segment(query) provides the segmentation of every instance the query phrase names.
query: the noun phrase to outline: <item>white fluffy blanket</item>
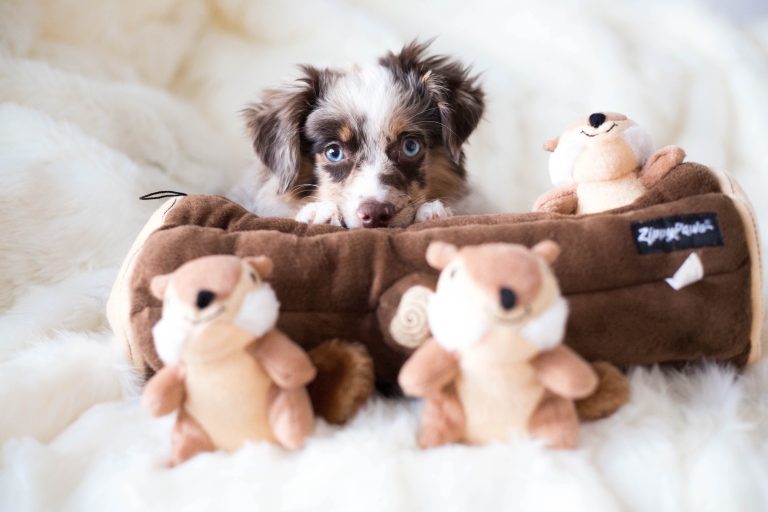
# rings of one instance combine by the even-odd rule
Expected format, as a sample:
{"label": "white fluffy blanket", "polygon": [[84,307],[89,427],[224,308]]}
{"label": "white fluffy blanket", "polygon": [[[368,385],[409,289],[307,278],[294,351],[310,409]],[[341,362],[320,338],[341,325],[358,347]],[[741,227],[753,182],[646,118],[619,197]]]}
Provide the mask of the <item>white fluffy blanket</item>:
{"label": "white fluffy blanket", "polygon": [[764,227],[768,225],[766,121],[768,117],[768,21],[754,17],[736,28],[701,5],[684,1],[478,1],[270,0],[93,0],[3,0],[0,4],[0,422],[0,510],[217,510],[242,508],[265,510],[765,510],[768,506],[768,365],[760,363],[740,376],[712,367],[687,375],[668,375],[652,369],[632,372],[632,402],[613,418],[584,427],[582,448],[574,452],[550,452],[531,442],[481,448],[452,447],[421,453],[414,446],[417,404],[374,402],[346,429],[322,426],[303,452],[291,453],[255,444],[233,455],[206,454],[173,471],[161,468],[169,443],[170,419],[151,420],[137,404],[135,385],[105,324],[104,302],[123,254],[154,207],[136,197],[161,188],[208,194],[228,188],[252,156],[237,111],[262,88],[292,74],[294,63],[341,64],[367,60],[412,38],[439,36],[434,49],[463,57],[482,72],[489,99],[486,120],[472,140],[467,160],[483,205],[492,210],[523,211],[547,185],[546,158],[540,144],[581,114],[604,109],[627,112],[654,135],[658,144],[677,143],[695,160],[734,172],[754,199]]}

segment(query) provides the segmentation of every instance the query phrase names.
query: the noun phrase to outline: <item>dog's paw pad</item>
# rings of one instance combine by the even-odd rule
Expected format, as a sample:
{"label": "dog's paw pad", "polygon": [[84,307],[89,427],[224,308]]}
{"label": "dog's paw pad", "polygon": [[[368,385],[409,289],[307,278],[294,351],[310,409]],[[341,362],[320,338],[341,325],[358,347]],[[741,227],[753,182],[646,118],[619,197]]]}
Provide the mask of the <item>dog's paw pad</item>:
{"label": "dog's paw pad", "polygon": [[329,202],[314,202],[303,206],[296,215],[295,220],[311,224],[328,224],[337,226],[341,226],[341,215],[335,203]]}
{"label": "dog's paw pad", "polygon": [[452,211],[439,200],[434,200],[423,204],[418,208],[415,219],[416,222],[423,222],[434,219],[452,217]]}

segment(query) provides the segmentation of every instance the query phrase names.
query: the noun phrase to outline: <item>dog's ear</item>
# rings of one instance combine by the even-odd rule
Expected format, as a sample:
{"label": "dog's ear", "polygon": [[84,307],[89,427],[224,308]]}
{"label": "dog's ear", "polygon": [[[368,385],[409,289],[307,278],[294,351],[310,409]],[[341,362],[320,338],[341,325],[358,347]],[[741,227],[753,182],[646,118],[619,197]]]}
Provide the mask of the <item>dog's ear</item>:
{"label": "dog's ear", "polygon": [[426,54],[432,40],[421,43],[414,41],[404,46],[398,54],[391,52],[380,59],[380,64],[391,70],[397,79],[419,88],[425,88],[438,112],[442,129],[442,138],[454,161],[460,165],[463,157],[462,146],[480,121],[484,110],[484,94],[478,83],[478,76],[472,74],[470,68],[447,56]]}
{"label": "dog's ear", "polygon": [[293,82],[280,88],[267,90],[259,102],[249,105],[243,112],[256,154],[278,179],[280,193],[286,192],[295,182],[299,174],[302,159],[308,155],[309,145],[303,136],[302,130],[307,117],[316,105],[318,100],[335,73],[326,69],[319,69],[306,65],[300,66],[302,75]]}

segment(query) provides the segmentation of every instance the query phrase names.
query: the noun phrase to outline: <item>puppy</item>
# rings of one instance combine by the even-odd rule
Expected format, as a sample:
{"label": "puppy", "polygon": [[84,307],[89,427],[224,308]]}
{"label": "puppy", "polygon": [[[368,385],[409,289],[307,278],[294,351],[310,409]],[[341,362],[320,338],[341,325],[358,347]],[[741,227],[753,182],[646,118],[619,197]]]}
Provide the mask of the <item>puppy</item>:
{"label": "puppy", "polygon": [[429,43],[412,42],[397,53],[387,53],[373,66],[339,70],[301,66],[302,76],[291,83],[265,92],[260,101],[247,107],[244,112],[254,149],[261,162],[233,192],[232,197],[259,216],[294,216],[297,220],[310,223],[342,225],[348,228],[401,227],[451,214],[450,206],[467,194],[463,146],[480,121],[484,108],[484,94],[468,67],[448,57],[427,54]]}

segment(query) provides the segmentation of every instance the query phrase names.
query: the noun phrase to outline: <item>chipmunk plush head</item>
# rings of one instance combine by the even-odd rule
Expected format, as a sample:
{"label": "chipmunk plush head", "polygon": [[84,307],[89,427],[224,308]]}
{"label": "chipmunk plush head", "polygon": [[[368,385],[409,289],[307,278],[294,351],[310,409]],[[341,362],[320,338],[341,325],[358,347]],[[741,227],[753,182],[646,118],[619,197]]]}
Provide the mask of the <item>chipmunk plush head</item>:
{"label": "chipmunk plush head", "polygon": [[[200,258],[186,263],[170,274],[156,276],[151,283],[151,291],[155,297],[163,301],[163,315],[152,330],[158,355],[165,364],[177,363],[183,350],[205,351],[213,353],[219,350],[234,350],[243,348],[229,343],[218,346],[203,338],[189,335],[196,329],[214,324],[234,324],[259,337],[276,324],[280,305],[271,286],[263,281],[271,275],[273,264],[269,257],[261,256],[242,259],[231,255],[219,255]],[[194,343],[203,344],[198,348]]]}
{"label": "chipmunk plush head", "polygon": [[547,142],[544,147],[553,153],[549,161],[550,179],[555,186],[576,182],[588,182],[614,180],[634,172],[645,164],[653,151],[653,145],[649,134],[634,122],[622,114],[607,112],[605,113],[594,113],[572,125],[558,137]]}
{"label": "chipmunk plush head", "polygon": [[435,242],[430,245],[427,254],[427,262],[436,269],[442,270],[435,293],[429,297],[427,309],[430,328],[437,342],[448,350],[465,350],[484,339],[492,341],[518,331],[523,335],[509,337],[500,349],[515,359],[526,359],[538,351],[551,348],[562,340],[567,314],[567,304],[561,296],[555,279],[549,267],[559,254],[559,246],[551,241],[544,241],[530,249],[514,244],[489,244],[458,249],[447,243]]}
{"label": "chipmunk plush head", "polygon": [[683,161],[685,154],[679,147],[668,146],[654,153],[654,148],[649,134],[634,122],[622,114],[607,112],[596,112],[577,122],[556,138],[545,143],[544,149],[553,153],[549,160],[550,179],[557,188],[539,198],[533,209],[563,213],[592,213],[620,207],[631,203],[657,182],[673,168]]}

